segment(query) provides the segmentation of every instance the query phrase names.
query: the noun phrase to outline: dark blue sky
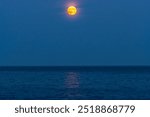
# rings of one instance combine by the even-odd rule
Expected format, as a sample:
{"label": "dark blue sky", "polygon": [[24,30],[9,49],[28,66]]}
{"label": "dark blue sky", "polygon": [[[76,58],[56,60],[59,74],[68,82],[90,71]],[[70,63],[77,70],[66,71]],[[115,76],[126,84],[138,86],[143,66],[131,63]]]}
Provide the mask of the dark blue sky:
{"label": "dark blue sky", "polygon": [[[150,0],[0,0],[0,66],[15,65],[83,65],[150,65]],[[77,6],[79,10],[79,14],[74,18],[68,17],[65,13],[66,7],[68,3],[76,1]]]}

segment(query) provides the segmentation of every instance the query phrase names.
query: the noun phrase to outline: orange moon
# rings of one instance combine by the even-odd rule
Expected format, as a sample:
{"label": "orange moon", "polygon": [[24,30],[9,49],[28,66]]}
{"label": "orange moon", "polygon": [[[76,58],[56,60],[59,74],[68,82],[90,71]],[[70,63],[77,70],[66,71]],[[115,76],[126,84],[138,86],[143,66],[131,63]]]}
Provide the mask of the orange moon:
{"label": "orange moon", "polygon": [[77,8],[75,6],[72,6],[68,7],[67,11],[68,15],[73,16],[77,14]]}

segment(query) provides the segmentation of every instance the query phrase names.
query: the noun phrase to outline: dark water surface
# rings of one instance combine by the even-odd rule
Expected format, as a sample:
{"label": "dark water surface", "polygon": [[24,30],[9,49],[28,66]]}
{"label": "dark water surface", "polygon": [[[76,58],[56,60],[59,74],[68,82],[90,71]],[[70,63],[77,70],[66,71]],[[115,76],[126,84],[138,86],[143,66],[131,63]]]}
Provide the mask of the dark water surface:
{"label": "dark water surface", "polygon": [[66,99],[90,99],[99,100],[106,99],[104,100],[111,99],[150,99],[150,67],[0,67],[0,99],[28,99],[40,100],[42,99],[46,100],[57,99],[65,100]]}

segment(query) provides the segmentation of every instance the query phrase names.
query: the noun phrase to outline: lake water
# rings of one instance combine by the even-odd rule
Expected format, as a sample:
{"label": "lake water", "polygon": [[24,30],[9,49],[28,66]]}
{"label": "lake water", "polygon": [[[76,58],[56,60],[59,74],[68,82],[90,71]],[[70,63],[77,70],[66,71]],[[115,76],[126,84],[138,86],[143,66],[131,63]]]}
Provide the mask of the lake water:
{"label": "lake water", "polygon": [[150,67],[0,67],[0,99],[3,100],[9,99],[12,100],[16,99],[18,100],[22,99],[29,100],[27,99],[34,100],[58,100],[56,99],[63,100],[70,100],[75,99],[80,100],[84,99],[89,100],[116,100],[129,99],[133,100],[138,99],[150,99]]}

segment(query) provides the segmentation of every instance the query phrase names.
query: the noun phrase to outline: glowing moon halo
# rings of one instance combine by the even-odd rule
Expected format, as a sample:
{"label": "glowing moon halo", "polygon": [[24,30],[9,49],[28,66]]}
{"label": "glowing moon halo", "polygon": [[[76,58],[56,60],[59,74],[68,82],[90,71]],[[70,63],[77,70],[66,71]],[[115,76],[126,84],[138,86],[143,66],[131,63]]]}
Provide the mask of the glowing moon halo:
{"label": "glowing moon halo", "polygon": [[73,16],[77,14],[77,8],[75,6],[72,6],[68,7],[67,11],[68,15]]}

